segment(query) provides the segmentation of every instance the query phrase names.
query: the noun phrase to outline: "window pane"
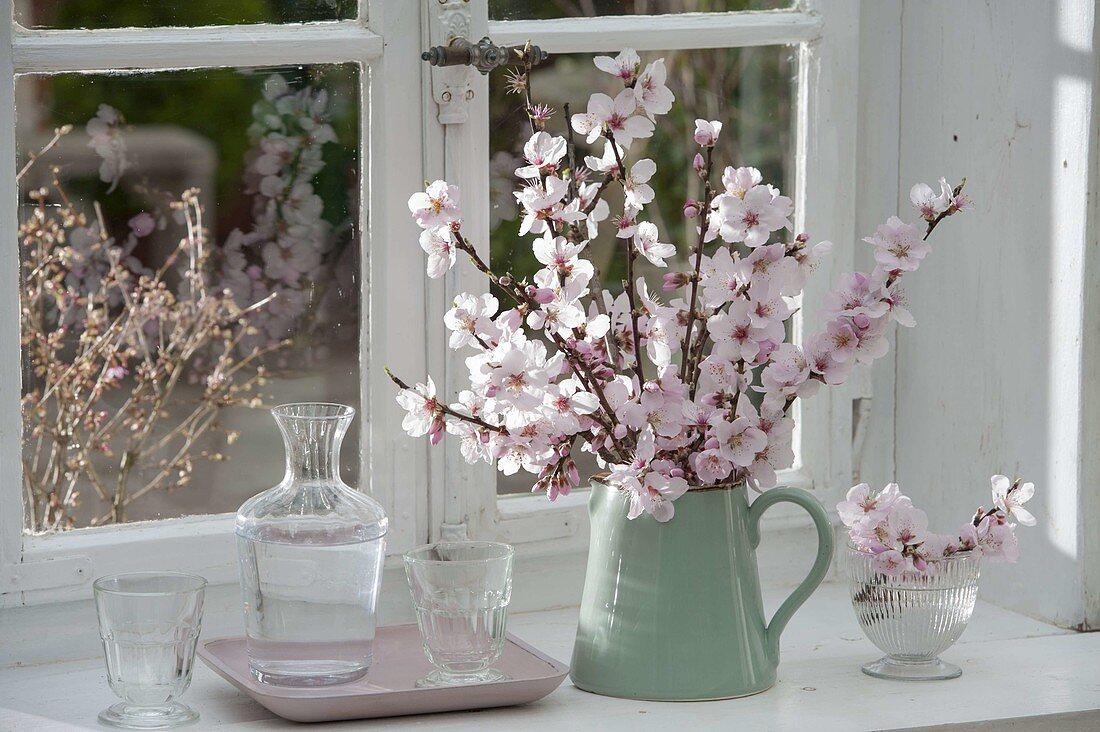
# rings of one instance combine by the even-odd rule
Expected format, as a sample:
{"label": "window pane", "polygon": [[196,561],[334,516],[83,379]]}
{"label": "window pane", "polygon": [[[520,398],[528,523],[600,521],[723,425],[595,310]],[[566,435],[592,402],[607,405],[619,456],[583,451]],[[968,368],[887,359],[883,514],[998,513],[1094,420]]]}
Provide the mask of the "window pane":
{"label": "window pane", "polygon": [[768,10],[789,8],[794,5],[794,0],[552,0],[534,3],[527,0],[489,0],[489,17],[496,20],[549,19],[573,17],[594,17],[610,15],[653,15],[689,12],[719,12]]}
{"label": "window pane", "polygon": [[[659,118],[653,137],[632,144],[625,165],[646,157],[656,162],[658,171],[650,182],[657,196],[645,209],[647,219],[658,225],[663,240],[677,245],[678,255],[661,271],[640,257],[636,264],[639,274],[658,287],[663,272],[688,269],[687,253],[694,236],[694,224],[685,220],[681,211],[686,198],[701,198],[699,181],[690,164],[698,148],[693,139],[696,117],[725,123],[714,153],[716,171],[728,165],[757,167],[766,181],[790,194],[794,188],[792,128],[797,54],[792,46],[766,46],[749,48],[651,52],[641,53],[643,64],[663,56],[668,70],[668,85],[677,98],[670,113]],[[504,74],[490,75],[490,112],[494,135],[490,136],[491,214],[490,254],[493,270],[530,278],[541,267],[531,249],[532,236],[518,237],[519,210],[512,193],[519,181],[513,172],[522,165],[522,148],[530,133],[521,97],[507,93]],[[533,73],[534,102],[550,104],[556,110],[546,128],[553,135],[565,135],[564,104],[568,102],[573,113],[584,111],[591,93],[600,91],[614,95],[622,83],[592,65],[593,54],[555,54]],[[617,295],[626,273],[622,248],[626,240],[615,238],[611,222],[605,222],[586,252],[600,271],[603,287]],[[531,488],[531,476],[523,472],[511,477],[499,476],[498,493],[525,492]],[[577,137],[577,161],[582,167],[585,155],[603,156],[603,139],[590,146]],[[609,186],[607,196],[612,218],[623,210],[622,193]],[[598,180],[600,174],[592,173],[589,180]]]}
{"label": "window pane", "polygon": [[[330,401],[359,406],[359,70],[356,64],[267,69],[179,71],[151,74],[24,76],[17,81],[18,145],[25,165],[62,124],[73,128],[33,164],[21,181],[25,497],[28,529],[34,531],[234,510],[248,497],[282,479],[283,447],[267,406],[292,401]],[[180,204],[183,193],[195,188],[207,241],[188,236],[188,215],[197,226],[197,211]],[[358,472],[355,428],[344,451],[344,476],[352,480]]]}
{"label": "window pane", "polygon": [[27,28],[84,29],[133,27],[187,27],[267,23],[293,23],[336,20],[356,17],[357,0],[212,0],[25,0],[16,3],[16,20]]}

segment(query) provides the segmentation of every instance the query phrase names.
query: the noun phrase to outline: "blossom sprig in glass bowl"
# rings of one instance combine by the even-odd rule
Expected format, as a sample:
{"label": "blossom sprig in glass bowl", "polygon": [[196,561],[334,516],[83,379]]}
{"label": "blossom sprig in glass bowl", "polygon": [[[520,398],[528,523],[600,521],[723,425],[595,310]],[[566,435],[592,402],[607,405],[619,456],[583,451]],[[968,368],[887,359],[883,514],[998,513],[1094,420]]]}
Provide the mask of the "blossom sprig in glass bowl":
{"label": "blossom sprig in glass bowl", "polygon": [[[631,48],[614,57],[600,55],[593,60],[616,90],[591,94],[585,112],[570,116],[563,136],[545,130],[556,117],[531,98],[531,62],[521,53],[521,68],[508,76],[511,90],[522,96],[532,132],[523,149],[527,164],[517,169],[515,198],[523,212],[518,235],[531,238],[534,255],[543,266],[530,280],[492,270],[480,255],[461,212],[458,187],[439,179],[408,200],[432,278],[443,277],[462,254],[495,286],[493,294],[459,294],[444,318],[452,348],[468,354],[469,387],[449,404],[430,379],[412,386],[393,374],[407,432],[439,443],[447,433],[458,439],[467,462],[489,461],[507,476],[523,470],[533,474],[533,488],[553,500],[582,482],[574,458],[578,450],[594,454],[607,484],[628,495],[628,517],[648,515],[661,522],[674,518],[674,501],[689,490],[721,485],[769,489],[794,461],[792,408],[822,387],[843,384],[858,364],[868,364],[886,354],[891,324],[914,325],[899,283],[930,253],[929,236],[944,219],[972,206],[962,187],[915,185],[910,194],[923,225],[910,224],[893,215],[864,240],[874,248],[875,268],[845,275],[824,300],[822,329],[795,343],[795,329],[788,327],[809,274],[832,247],[793,230],[794,203],[749,166],[724,165],[713,155],[723,122],[699,119],[693,137],[699,152],[684,165],[697,173],[699,190],[682,209],[694,232],[688,242],[672,243],[645,212],[656,196],[654,160],[628,158],[635,140],[648,138],[675,101],[662,58],[645,65]],[[618,294],[605,290],[587,251],[598,236],[614,237],[627,275]],[[664,274],[661,284],[667,303],[640,274],[641,259],[660,269],[680,261],[685,269]],[[622,189],[622,209],[613,213],[603,195],[611,188]],[[576,135],[604,152],[578,159]]]}
{"label": "blossom sprig in glass bowl", "polygon": [[974,611],[982,558],[995,562],[1016,562],[1019,549],[1014,529],[1017,523],[1032,527],[1036,518],[1022,506],[1034,493],[1034,485],[995,474],[991,479],[994,507],[988,510],[980,507],[955,536],[928,532],[928,517],[891,483],[877,493],[866,484],[855,485],[836,509],[850,533],[846,557],[852,603],[862,630],[886,656],[862,666],[863,672],[874,677],[901,680],[934,680],[955,678],[963,673],[959,667],[938,657],[959,639]]}

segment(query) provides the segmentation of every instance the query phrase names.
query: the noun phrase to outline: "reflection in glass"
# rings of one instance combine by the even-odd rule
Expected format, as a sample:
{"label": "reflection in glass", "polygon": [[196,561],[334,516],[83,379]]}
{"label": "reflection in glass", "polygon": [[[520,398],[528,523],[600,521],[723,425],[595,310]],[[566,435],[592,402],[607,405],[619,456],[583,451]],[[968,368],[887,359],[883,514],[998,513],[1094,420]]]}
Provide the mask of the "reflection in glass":
{"label": "reflection in glass", "polygon": [[[761,169],[764,179],[791,195],[794,187],[792,134],[796,56],[792,46],[765,46],[749,48],[642,52],[642,64],[664,56],[668,70],[668,85],[677,98],[670,113],[661,118],[652,137],[633,143],[626,165],[646,157],[654,160],[658,171],[650,182],[657,196],[646,208],[646,216],[657,225],[665,240],[678,245],[677,257],[669,262],[669,270],[660,270],[640,259],[637,272],[651,282],[659,282],[662,272],[686,269],[687,245],[694,236],[694,224],[683,219],[684,199],[700,197],[699,182],[690,165],[698,147],[693,140],[695,118],[719,119],[725,124],[714,152],[717,167],[749,165]],[[490,252],[493,271],[530,277],[541,267],[531,249],[532,237],[519,237],[519,208],[512,194],[520,180],[513,173],[521,165],[523,144],[531,136],[521,97],[508,93],[504,74],[491,74],[490,79],[491,158],[490,163]],[[591,54],[555,54],[533,74],[534,102],[548,104],[556,110],[546,127],[551,135],[565,135],[565,102],[573,113],[584,111],[590,94],[599,91],[614,95],[622,83],[594,67]],[[598,238],[589,244],[587,254],[600,271],[604,289],[618,294],[625,274],[624,257],[616,255],[616,248],[628,240],[614,238],[612,224],[604,222]],[[498,478],[498,493],[521,493],[530,490],[531,477],[522,473]],[[603,139],[590,146],[577,136],[577,160],[603,155]],[[622,193],[611,186],[606,194],[612,218],[622,211]],[[597,472],[594,462],[577,465],[583,475]]]}
{"label": "reflection in glass", "polygon": [[[177,71],[151,74],[24,76],[17,81],[18,146],[25,166],[61,126],[72,126],[20,179],[22,239],[25,503],[28,530],[44,531],[126,521],[231,511],[258,489],[278,482],[283,462],[260,406],[298,400],[329,400],[359,406],[358,66],[350,64],[252,70]],[[360,464],[351,450],[342,469],[354,480]],[[172,298],[158,299],[141,286],[154,281]]]}
{"label": "reflection in glass", "polygon": [[531,2],[527,0],[489,0],[489,15],[491,19],[506,20],[533,19],[553,19],[573,17],[594,17],[612,15],[654,15],[690,12],[720,12],[769,10],[789,8],[793,6],[793,0],[545,0],[541,2]]}
{"label": "reflection in glass", "polygon": [[26,28],[89,29],[135,27],[187,27],[268,23],[295,23],[336,20],[356,17],[357,0],[218,0],[87,0],[17,0],[15,15],[17,21]]}

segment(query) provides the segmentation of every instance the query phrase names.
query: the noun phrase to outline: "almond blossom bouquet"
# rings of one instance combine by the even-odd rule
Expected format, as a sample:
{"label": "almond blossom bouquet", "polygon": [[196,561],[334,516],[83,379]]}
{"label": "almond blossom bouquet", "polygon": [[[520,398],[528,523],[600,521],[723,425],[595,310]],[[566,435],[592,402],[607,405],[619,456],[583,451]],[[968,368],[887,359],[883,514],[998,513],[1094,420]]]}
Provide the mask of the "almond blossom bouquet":
{"label": "almond blossom bouquet", "polygon": [[[825,329],[800,343],[792,342],[788,326],[808,274],[832,246],[828,241],[812,244],[806,233],[791,237],[793,203],[751,167],[719,166],[712,155],[723,123],[697,119],[694,140],[699,147],[692,164],[700,180],[699,198],[686,200],[683,215],[696,223],[694,241],[673,245],[644,214],[656,194],[650,183],[657,169],[652,159],[628,160],[634,141],[652,136],[657,120],[674,105],[662,58],[643,66],[636,52],[626,48],[617,57],[597,56],[594,65],[619,81],[616,94],[593,93],[584,112],[572,115],[563,137],[544,130],[554,110],[531,99],[529,58],[521,52],[522,68],[508,77],[512,90],[523,94],[531,131],[515,197],[522,208],[521,236],[531,235],[534,254],[543,266],[530,280],[492,271],[466,236],[456,187],[439,179],[408,200],[433,279],[445,275],[462,251],[503,295],[461,293],[444,317],[452,349],[465,351],[471,386],[448,404],[430,379],[411,388],[395,375],[407,433],[439,443],[446,432],[459,439],[466,461],[488,461],[508,476],[522,469],[535,475],[533,491],[545,491],[551,500],[581,484],[573,453],[588,450],[607,473],[601,480],[629,495],[629,518],[648,513],[660,522],[673,518],[675,500],[691,488],[744,484],[761,491],[777,484],[777,472],[793,464],[791,407],[824,385],[842,385],[857,364],[867,364],[887,353],[889,324],[914,325],[899,285],[903,275],[915,271],[930,250],[926,239],[943,219],[971,206],[960,186],[915,186],[910,195],[925,225],[919,227],[892,217],[865,240],[874,247],[875,269],[846,275],[824,301]],[[617,296],[602,288],[595,267],[583,254],[606,222],[622,250],[627,275]],[[663,275],[666,303],[635,270],[639,257],[660,268],[685,254],[688,268]],[[604,146],[602,157],[588,156],[578,165],[573,133]],[[612,217],[604,193],[613,186],[622,190],[623,208]]]}
{"label": "almond blossom bouquet", "polygon": [[957,535],[936,534],[927,530],[928,518],[925,512],[913,506],[911,499],[900,493],[899,486],[893,482],[877,493],[865,483],[854,486],[837,506],[838,514],[849,531],[850,541],[857,550],[874,555],[873,566],[879,572],[891,576],[928,572],[930,562],[963,553],[977,552],[990,561],[1014,563],[1019,555],[1015,525],[1035,526],[1036,518],[1022,506],[1034,495],[1034,483],[1011,480],[1002,474],[991,478],[993,509],[979,507],[972,519],[963,525]]}

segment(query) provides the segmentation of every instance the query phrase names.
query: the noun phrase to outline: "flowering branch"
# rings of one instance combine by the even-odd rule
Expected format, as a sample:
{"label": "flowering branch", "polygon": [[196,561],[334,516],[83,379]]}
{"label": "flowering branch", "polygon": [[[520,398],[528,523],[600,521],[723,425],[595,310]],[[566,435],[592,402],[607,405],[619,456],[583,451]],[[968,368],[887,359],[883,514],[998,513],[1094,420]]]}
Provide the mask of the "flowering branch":
{"label": "flowering branch", "polygon": [[972,519],[963,525],[957,535],[950,536],[928,532],[928,518],[924,511],[915,508],[909,498],[901,494],[897,484],[890,484],[876,493],[865,483],[854,486],[837,506],[842,522],[848,527],[851,544],[859,550],[874,555],[873,563],[876,570],[891,576],[930,571],[935,561],[961,553],[978,552],[991,561],[1015,563],[1019,553],[1014,521],[1026,526],[1034,526],[1037,520],[1023,505],[1034,496],[1034,485],[1018,478],[1012,481],[1002,475],[993,475],[991,479],[993,507],[987,511],[980,506]]}
{"label": "flowering branch", "polygon": [[[970,206],[960,189],[915,187],[910,195],[927,224],[925,233],[893,216],[866,239],[875,249],[874,271],[847,275],[824,300],[825,329],[802,345],[790,342],[787,323],[796,311],[793,302],[830,243],[811,245],[806,235],[771,243],[774,233],[790,229],[794,202],[766,183],[756,168],[726,166],[719,186],[712,179],[721,121],[696,120],[695,141],[703,150],[692,164],[702,181],[702,202],[686,201],[683,215],[699,221],[690,272],[666,274],[664,291],[686,290],[686,299],[659,300],[636,270],[639,255],[658,268],[678,251],[643,214],[656,195],[650,183],[657,170],[652,159],[627,160],[633,143],[652,136],[656,122],[674,103],[661,58],[644,66],[629,48],[616,57],[598,56],[594,63],[622,84],[615,95],[593,93],[584,112],[569,114],[565,137],[546,132],[549,111],[531,98],[531,66],[509,76],[510,90],[523,95],[531,127],[515,197],[524,211],[518,234],[533,236],[532,251],[542,267],[530,281],[493,273],[463,235],[457,188],[437,180],[408,199],[431,277],[443,277],[461,252],[511,300],[503,307],[492,294],[460,294],[444,317],[451,349],[474,349],[466,360],[470,384],[448,408],[439,402],[432,381],[410,387],[397,380],[407,433],[440,441],[446,432],[458,437],[466,460],[491,462],[509,476],[522,468],[536,476],[533,488],[554,498],[580,483],[571,455],[576,446],[596,455],[609,483],[629,496],[631,519],[646,513],[663,522],[674,516],[674,501],[688,489],[740,483],[761,490],[777,485],[777,472],[793,464],[791,407],[821,387],[844,383],[857,363],[868,364],[885,354],[891,324],[913,325],[897,280],[916,269],[930,249],[924,238],[945,218]],[[626,241],[624,291],[616,297],[600,288],[595,266],[583,253],[611,212],[603,194],[613,181],[624,191],[622,212],[613,219],[615,237]],[[573,132],[603,146],[603,154],[586,156],[579,170]],[[603,175],[599,182],[584,183],[593,172]],[[752,390],[763,395],[755,402],[744,395]],[[706,244],[720,242],[708,256]]]}
{"label": "flowering branch", "polygon": [[[691,292],[689,302],[685,339],[682,343],[682,357],[680,373],[681,380],[686,374],[691,377],[694,386],[694,371],[692,367],[692,358],[693,352],[691,347],[698,300],[698,290],[703,254],[703,248],[706,232],[706,228],[700,224],[698,239],[695,246],[695,261],[691,279]],[[712,137],[708,139],[709,143],[706,147],[706,159],[705,166],[700,174],[703,179],[703,199],[701,211],[709,211],[712,197],[711,182],[711,175],[713,164],[713,143],[717,138],[717,131]],[[717,123],[720,131],[721,123]],[[703,341],[703,333],[699,338]]]}
{"label": "flowering branch", "polygon": [[[197,190],[186,191],[174,205],[184,223],[182,241],[155,271],[143,274],[108,234],[100,216],[93,222],[70,202],[54,173],[53,192],[62,205],[50,204],[48,189],[31,193],[35,206],[18,230],[22,247],[21,342],[29,374],[23,398],[24,432],[28,438],[23,460],[29,529],[43,531],[72,527],[85,503],[81,487],[92,486],[94,523],[122,522],[133,503],[155,490],[180,488],[189,482],[197,459],[224,460],[222,452],[199,447],[202,440],[220,428],[218,418],[227,406],[260,406],[259,389],[267,375],[257,362],[281,343],[237,353],[241,339],[255,330],[248,320],[263,309],[265,300],[242,309],[225,292],[212,292],[205,282],[209,252]],[[179,386],[192,378],[197,388],[186,401],[175,397]],[[104,480],[101,468],[117,460],[113,485]],[[228,444],[237,439],[234,433],[225,433]],[[124,395],[118,400],[109,395],[117,390]]]}

